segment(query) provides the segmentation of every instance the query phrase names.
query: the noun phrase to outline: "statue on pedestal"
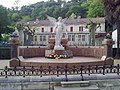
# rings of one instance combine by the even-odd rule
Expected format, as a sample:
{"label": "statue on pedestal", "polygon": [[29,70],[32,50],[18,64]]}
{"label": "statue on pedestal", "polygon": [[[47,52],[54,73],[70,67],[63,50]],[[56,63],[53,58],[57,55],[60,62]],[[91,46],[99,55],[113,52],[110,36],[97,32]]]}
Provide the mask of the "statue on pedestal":
{"label": "statue on pedestal", "polygon": [[14,37],[19,37],[19,33],[17,28],[15,28],[15,31],[9,36]]}
{"label": "statue on pedestal", "polygon": [[64,23],[67,19],[68,18],[62,19],[62,17],[58,17],[58,23],[57,20],[55,18],[48,16],[47,17],[50,21],[55,27],[54,26],[54,30],[56,34],[55,39],[55,43],[54,50],[64,50],[64,48],[61,44],[61,41],[63,36],[63,32],[67,32],[66,31],[64,24]]}

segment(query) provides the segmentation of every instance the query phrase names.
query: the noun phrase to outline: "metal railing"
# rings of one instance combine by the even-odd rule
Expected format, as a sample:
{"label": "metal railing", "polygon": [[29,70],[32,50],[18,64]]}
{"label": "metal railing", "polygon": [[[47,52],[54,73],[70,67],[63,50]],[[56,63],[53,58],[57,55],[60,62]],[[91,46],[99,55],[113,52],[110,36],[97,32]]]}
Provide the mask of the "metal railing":
{"label": "metal railing", "polygon": [[37,67],[32,67],[34,66],[30,67],[12,67],[8,68],[7,65],[4,69],[0,69],[0,77],[3,77],[8,78],[10,76],[24,76],[22,77],[31,76],[38,76],[42,77],[48,75],[56,75],[58,77],[61,75],[65,75],[67,81],[67,76],[70,75],[77,75],[84,76],[84,74],[90,75],[93,74],[102,74],[104,75],[110,73],[116,73],[118,76],[120,73],[120,66],[119,64],[115,66],[111,65],[107,65],[99,66],[98,65],[94,66],[90,66],[90,65],[87,67],[83,66],[79,66],[78,68],[78,66],[68,67],[68,65],[65,65],[65,67],[55,66],[57,67],[50,67],[52,66],[44,67],[43,66]]}

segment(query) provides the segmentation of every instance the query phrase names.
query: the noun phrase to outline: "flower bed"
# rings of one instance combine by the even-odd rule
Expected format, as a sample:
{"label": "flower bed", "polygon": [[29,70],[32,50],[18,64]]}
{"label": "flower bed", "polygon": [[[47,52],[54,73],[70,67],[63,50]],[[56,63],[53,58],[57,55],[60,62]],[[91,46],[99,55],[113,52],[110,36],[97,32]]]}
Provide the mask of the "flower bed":
{"label": "flower bed", "polygon": [[52,54],[48,54],[50,55],[46,56],[46,58],[53,59],[61,59],[59,58],[65,59],[73,57],[72,56],[64,54],[64,55]]}

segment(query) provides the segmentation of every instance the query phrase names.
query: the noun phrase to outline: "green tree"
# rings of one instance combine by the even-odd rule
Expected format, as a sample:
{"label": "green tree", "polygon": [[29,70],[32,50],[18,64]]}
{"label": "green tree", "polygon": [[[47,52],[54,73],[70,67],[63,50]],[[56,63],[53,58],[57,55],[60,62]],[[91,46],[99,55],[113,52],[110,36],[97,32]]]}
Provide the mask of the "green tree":
{"label": "green tree", "polygon": [[20,15],[23,16],[30,16],[32,12],[32,7],[30,6],[23,6],[22,8],[21,6]]}
{"label": "green tree", "polygon": [[82,8],[78,5],[71,5],[69,8],[69,10],[66,15],[67,16],[69,17],[72,13],[76,14],[78,17],[80,13],[80,8]]}
{"label": "green tree", "polygon": [[42,1],[43,2],[39,2],[30,6],[32,9],[31,15],[32,19],[35,19],[40,17],[40,13],[44,11],[46,11],[47,7],[47,1],[46,3]]}
{"label": "green tree", "polygon": [[2,36],[1,35],[1,34],[7,32],[5,31],[7,27],[7,26],[9,23],[8,12],[6,8],[1,5],[0,6],[0,40]]}
{"label": "green tree", "polygon": [[95,31],[98,30],[96,29],[100,27],[101,29],[100,23],[96,22],[93,21],[89,19],[89,22],[86,26],[86,28],[89,28],[90,37],[89,38],[89,45],[91,46],[95,46]]}
{"label": "green tree", "polygon": [[2,41],[4,41],[8,42],[9,38],[9,34],[2,34]]}
{"label": "green tree", "polygon": [[46,12],[45,11],[41,11],[39,14],[39,16],[37,18],[41,20],[47,19],[46,18]]}
{"label": "green tree", "polygon": [[53,17],[57,18],[58,17],[59,17],[61,12],[61,8],[60,7],[56,7],[53,12]]}
{"label": "green tree", "polygon": [[86,17],[86,10],[88,10],[84,8],[80,5],[86,1],[87,0],[74,0],[76,1],[73,0],[71,1],[66,3],[66,7],[68,7],[68,12],[66,13],[66,17],[68,17],[73,13],[77,16]]}
{"label": "green tree", "polygon": [[26,22],[31,20],[30,16],[24,16],[22,17],[23,21],[25,21]]}
{"label": "green tree", "polygon": [[108,22],[109,22],[113,25],[116,24],[117,28],[117,49],[116,58],[120,58],[119,54],[120,54],[119,48],[120,46],[120,0],[102,0],[102,1],[104,8],[105,12],[105,16]]}
{"label": "green tree", "polygon": [[68,17],[73,13],[75,13],[77,17],[78,16],[85,17],[86,13],[86,9],[85,9],[82,7],[81,6],[82,3],[88,0],[75,0],[74,2],[74,0],[67,2],[64,0],[48,0],[47,2],[41,1],[43,2],[39,2],[28,6],[23,6],[20,11],[20,15],[23,16],[31,16],[29,17],[33,19],[31,20],[35,20],[37,18],[42,19],[46,19],[46,15],[47,15],[57,18],[58,16],[62,16],[63,18]]}
{"label": "green tree", "polygon": [[88,0],[85,2],[83,2],[81,6],[87,10],[87,17],[97,17],[100,16],[98,17],[104,16],[104,12],[103,7],[100,1],[101,0]]}
{"label": "green tree", "polygon": [[20,2],[20,0],[15,0],[14,4],[14,8],[17,12],[18,11]]}
{"label": "green tree", "polygon": [[76,18],[76,15],[73,13],[72,13],[69,18],[74,19]]}
{"label": "green tree", "polygon": [[12,15],[12,19],[15,23],[16,22],[20,20],[20,15],[17,13],[13,13]]}

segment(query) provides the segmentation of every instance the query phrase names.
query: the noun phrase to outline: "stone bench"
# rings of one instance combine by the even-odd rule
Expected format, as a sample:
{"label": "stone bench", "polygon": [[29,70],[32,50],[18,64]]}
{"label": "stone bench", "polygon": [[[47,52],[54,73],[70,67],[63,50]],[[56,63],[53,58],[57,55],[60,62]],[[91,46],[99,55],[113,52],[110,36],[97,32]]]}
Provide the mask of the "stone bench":
{"label": "stone bench", "polygon": [[23,56],[20,56],[17,58],[21,61],[23,61],[24,60]]}

